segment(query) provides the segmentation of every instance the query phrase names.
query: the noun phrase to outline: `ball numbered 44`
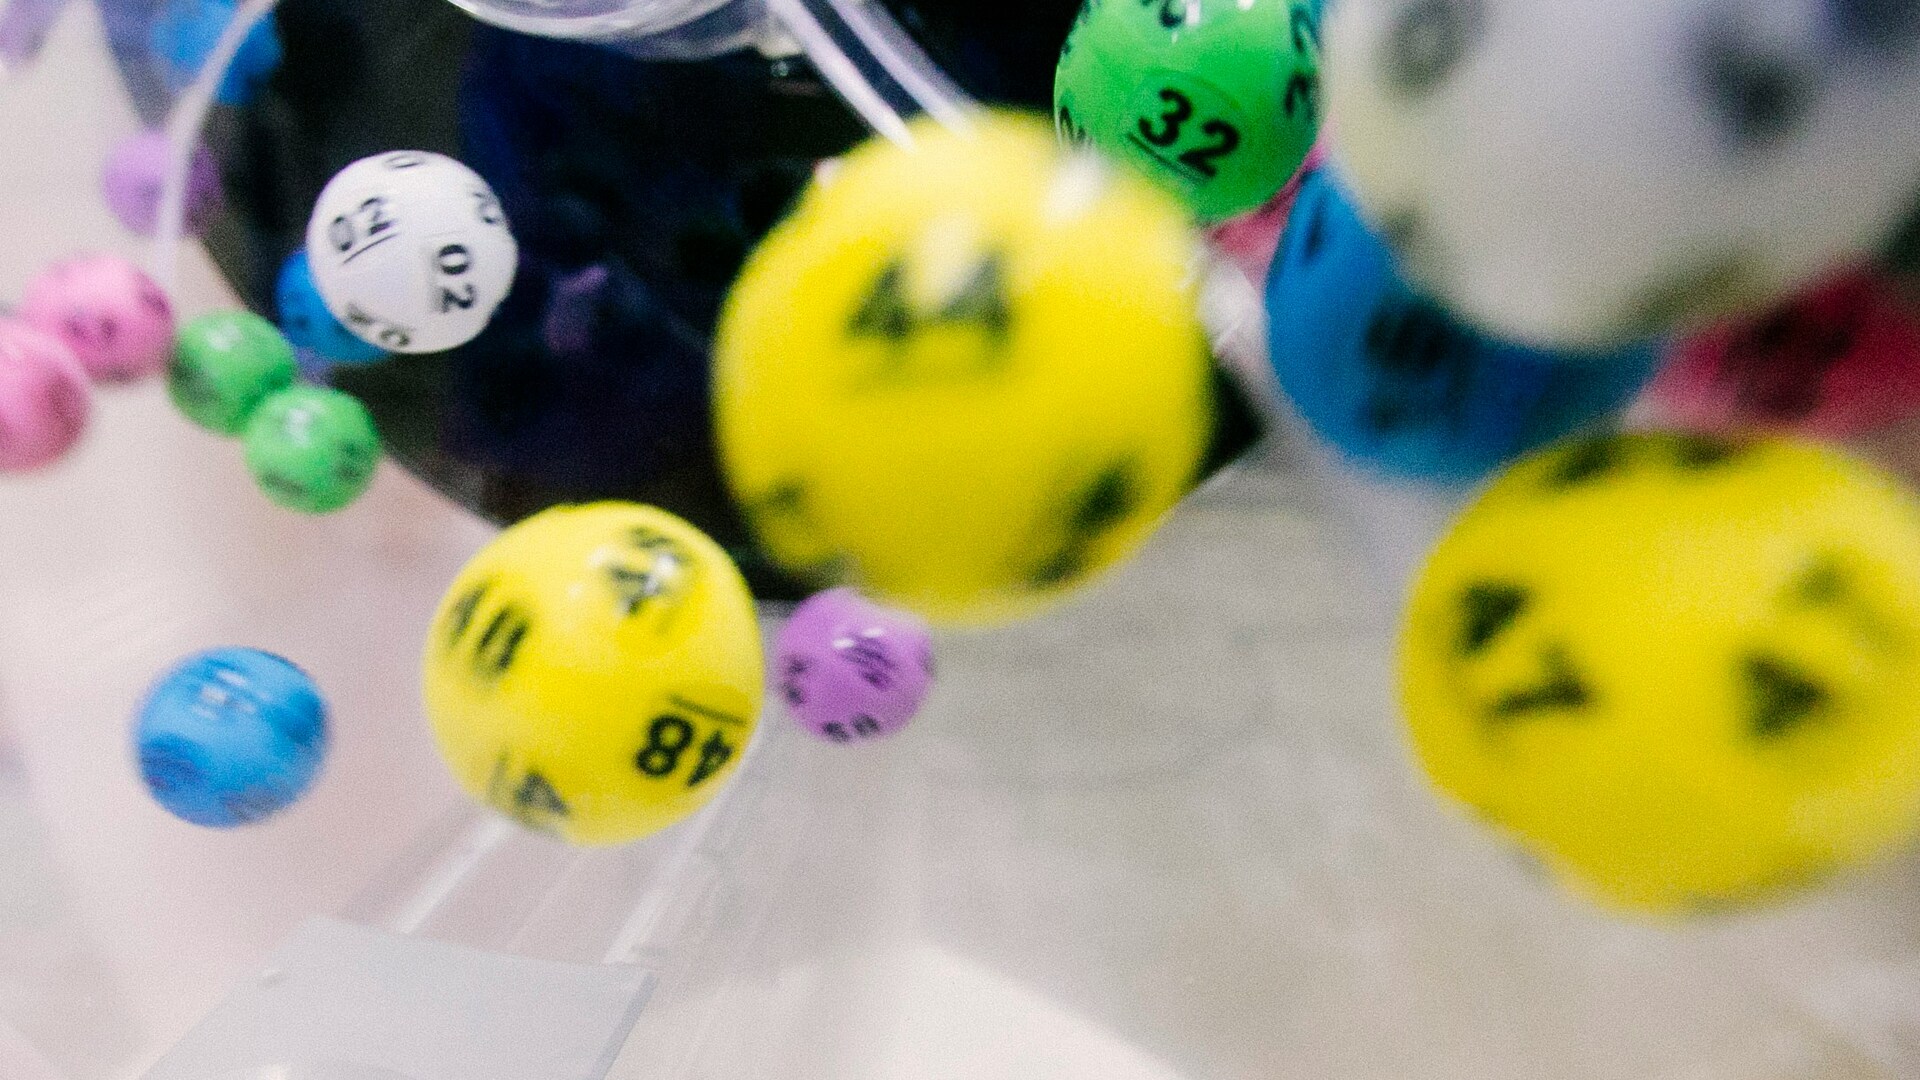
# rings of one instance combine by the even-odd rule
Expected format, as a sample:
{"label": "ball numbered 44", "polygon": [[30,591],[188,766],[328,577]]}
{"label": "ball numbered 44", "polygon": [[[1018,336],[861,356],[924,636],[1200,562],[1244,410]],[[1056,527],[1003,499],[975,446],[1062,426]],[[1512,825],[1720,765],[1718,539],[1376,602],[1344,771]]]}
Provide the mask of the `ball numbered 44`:
{"label": "ball numbered 44", "polygon": [[1574,440],[1523,461],[1491,485],[1456,521],[1417,579],[1401,635],[1401,697],[1418,755],[1435,783],[1521,842],[1583,891],[1614,905],[1663,913],[1711,910],[1772,899],[1911,838],[1920,820],[1920,503],[1888,477],[1836,451],[1792,440],[1733,442],[1704,437],[1651,434]]}
{"label": "ball numbered 44", "polygon": [[497,196],[480,176],[453,158],[421,151],[397,151],[362,159],[338,173],[321,193],[306,232],[311,275],[328,310],[355,336],[394,353],[432,353],[454,348],[477,337],[511,289],[518,263],[518,250]]}
{"label": "ball numbered 44", "polygon": [[911,150],[875,142],[851,154],[837,177],[814,188],[750,260],[723,313],[716,352],[716,425],[727,476],[765,547],[782,563],[825,584],[843,580],[935,621],[986,623],[1028,614],[1062,598],[1135,550],[1191,484],[1211,423],[1210,366],[1190,280],[1196,246],[1177,204],[1146,182],[1083,153],[1064,153],[1046,127],[1029,120],[986,114],[963,133],[920,124]]}
{"label": "ball numbered 44", "polygon": [[442,754],[465,789],[527,826],[585,845],[615,844],[644,837],[697,811],[729,780],[757,726],[764,681],[759,633],[752,598],[732,561],[713,541],[676,516],[632,503],[606,503],[550,509],[509,528],[462,569],[435,617],[424,655],[424,699]]}

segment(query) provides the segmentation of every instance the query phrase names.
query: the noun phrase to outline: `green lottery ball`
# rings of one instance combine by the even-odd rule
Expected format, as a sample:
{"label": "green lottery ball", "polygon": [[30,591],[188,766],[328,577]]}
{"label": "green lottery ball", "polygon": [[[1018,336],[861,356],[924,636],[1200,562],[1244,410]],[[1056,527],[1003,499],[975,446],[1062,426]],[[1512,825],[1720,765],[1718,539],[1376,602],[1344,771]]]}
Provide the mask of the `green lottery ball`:
{"label": "green lottery ball", "polygon": [[381,442],[369,413],[355,397],[338,391],[300,385],[277,393],[261,405],[249,421],[243,439],[246,462],[263,492],[275,503],[290,510],[313,514],[330,513],[350,505],[367,489],[381,456]]}
{"label": "green lottery ball", "polygon": [[257,407],[270,396],[293,386],[298,373],[293,347],[272,323],[250,312],[228,311],[203,315],[188,322],[178,332],[168,374],[169,394],[179,410],[195,423],[220,435],[240,436]]}
{"label": "green lottery ball", "polygon": [[1062,138],[1087,143],[1136,166],[1182,196],[1200,219],[1217,222],[1256,209],[1271,199],[1296,172],[1313,146],[1319,127],[1318,6],[1313,0],[1087,0],[1064,49],[1056,77],[1055,115]]}

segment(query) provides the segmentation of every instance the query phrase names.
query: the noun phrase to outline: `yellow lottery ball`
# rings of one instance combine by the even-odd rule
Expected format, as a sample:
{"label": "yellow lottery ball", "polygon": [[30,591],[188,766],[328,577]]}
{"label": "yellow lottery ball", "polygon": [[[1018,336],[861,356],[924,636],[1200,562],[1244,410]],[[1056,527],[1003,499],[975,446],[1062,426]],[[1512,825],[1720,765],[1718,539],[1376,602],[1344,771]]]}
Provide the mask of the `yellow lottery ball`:
{"label": "yellow lottery ball", "polygon": [[547,510],[505,531],[463,569],[440,606],[424,651],[424,698],[442,754],[466,790],[524,824],[580,844],[615,844],[644,837],[697,811],[730,778],[756,728],[764,677],[753,598],[731,560],[712,540],[676,516],[635,504],[604,503]]}
{"label": "yellow lottery ball", "polygon": [[1704,911],[1767,901],[1908,839],[1920,824],[1920,504],[1887,476],[1834,450],[1786,440],[1737,443],[1665,434],[1576,440],[1525,460],[1485,490],[1433,552],[1414,588],[1401,639],[1401,697],[1418,755],[1436,784],[1512,835],[1578,888],[1612,905],[1657,912]]}
{"label": "yellow lottery ball", "polygon": [[1030,613],[1067,594],[1136,549],[1190,486],[1211,428],[1209,362],[1192,283],[1196,247],[1178,206],[1148,183],[1061,148],[1041,121],[988,113],[959,133],[920,123],[911,149],[873,142],[851,154],[836,175],[815,187],[751,258],[723,313],[716,356],[716,423],[728,478],[765,548],[789,569],[820,582],[844,581],[940,622],[993,623]]}

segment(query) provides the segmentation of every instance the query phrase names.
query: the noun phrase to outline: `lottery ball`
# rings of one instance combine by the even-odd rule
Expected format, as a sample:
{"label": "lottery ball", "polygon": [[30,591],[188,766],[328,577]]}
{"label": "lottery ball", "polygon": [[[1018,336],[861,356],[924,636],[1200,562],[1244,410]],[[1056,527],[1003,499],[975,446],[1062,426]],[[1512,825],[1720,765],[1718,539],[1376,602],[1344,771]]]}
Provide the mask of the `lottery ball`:
{"label": "lottery ball", "polygon": [[307,229],[306,243],[313,280],[328,310],[355,335],[393,353],[433,353],[455,348],[478,336],[511,288],[519,256],[498,198],[483,179],[457,160],[429,152],[397,151],[362,159],[338,173],[321,192]]}
{"label": "lottery ball", "polygon": [[244,459],[263,493],[282,508],[310,514],[327,514],[344,508],[359,498],[371,482],[381,456],[381,441],[369,413],[356,397],[339,391],[311,386],[296,386],[276,392],[253,411],[243,435]]}
{"label": "lottery ball", "polygon": [[255,409],[270,396],[293,385],[298,373],[292,346],[270,322],[247,311],[229,311],[206,314],[189,321],[178,333],[167,381],[171,398],[180,411],[197,425],[221,435],[241,435]]}
{"label": "lottery ball", "polygon": [[827,585],[839,580],[936,621],[986,623],[1031,613],[1061,599],[1135,550],[1191,484],[1210,428],[1209,362],[1190,281],[1196,245],[1176,204],[1146,182],[1059,147],[1046,129],[1028,120],[987,113],[962,133],[919,124],[911,150],[873,142],[851,154],[834,180],[815,186],[750,259],[722,314],[715,359],[716,427],[727,477],[765,549],[791,571]]}
{"label": "lottery ball", "polygon": [[328,746],[327,707],[312,678],[283,658],[253,649],[224,647],[188,657],[158,680],[135,719],[134,743],[141,776],[155,800],[171,814],[194,825],[225,829],[257,823],[284,810],[306,794],[322,767]]}
{"label": "lottery ball", "polygon": [[1571,440],[1523,461],[1490,485],[1451,527],[1416,579],[1400,639],[1400,696],[1419,759],[1437,786],[1507,833],[1581,891],[1622,908],[1679,914],[1766,902],[1909,839],[1920,821],[1920,598],[1920,503],[1888,476],[1837,451],[1785,438],[1740,443],[1702,435],[1645,434]]}
{"label": "lottery ball", "polygon": [[1055,117],[1062,137],[1090,143],[1139,168],[1180,195],[1204,220],[1221,220],[1258,208],[1274,196],[1301,165],[1313,144],[1319,127],[1318,17],[1313,4],[1298,0],[1087,0],[1064,49],[1056,76]]}
{"label": "lottery ball", "polygon": [[0,472],[18,472],[39,469],[63,457],[81,438],[91,414],[91,392],[85,373],[63,341],[18,319],[0,318]]}
{"label": "lottery ball", "polygon": [[[152,236],[157,230],[163,183],[172,163],[171,143],[162,131],[145,131],[130,137],[117,146],[108,159],[101,182],[108,207],[125,228],[140,236]],[[217,161],[204,145],[196,144],[188,162],[184,199],[183,229],[190,235],[200,234],[219,215],[225,200]]]}
{"label": "lottery ball", "polygon": [[753,600],[732,561],[715,543],[683,520],[651,507],[612,502],[547,510],[506,530],[461,571],[436,614],[424,652],[424,699],[442,754],[465,789],[523,824],[586,845],[622,844],[651,834],[697,811],[729,780],[757,727],[764,676]]}
{"label": "lottery ball", "polygon": [[[150,32],[150,46],[169,88],[177,93],[186,89],[203,67],[239,6],[232,0],[166,0],[155,15]],[[216,101],[227,106],[244,106],[254,100],[283,62],[283,51],[273,14],[268,15],[252,29],[240,46],[216,92]]]}
{"label": "lottery ball", "polygon": [[120,256],[102,255],[74,259],[52,266],[28,284],[18,314],[26,321],[62,339],[91,378],[102,383],[127,383],[158,374],[166,368],[175,332],[175,319],[171,304],[157,284],[134,264]]}
{"label": "lottery ball", "polygon": [[815,595],[797,608],[777,637],[775,664],[780,691],[789,712],[805,731],[838,744],[884,737],[904,729],[920,709],[931,686],[933,671],[931,640],[925,624],[911,615],[867,602],[851,589],[835,589]]}
{"label": "lottery ball", "polygon": [[1268,282],[1270,356],[1280,386],[1309,427],[1355,464],[1386,476],[1444,483],[1474,482],[1525,452],[1604,419],[1628,403],[1654,372],[1658,351],[1646,345],[1594,354],[1545,351],[1499,341],[1467,326],[1413,291],[1398,274],[1386,243],[1366,224],[1333,174],[1322,168],[1304,180]]}
{"label": "lottery ball", "polygon": [[1337,134],[1336,156],[1354,181],[1361,204],[1393,243],[1412,281],[1473,323],[1526,342],[1590,346],[1625,341],[1766,305],[1837,266],[1855,264],[1879,250],[1919,197],[1920,5],[1819,0],[1665,0],[1659,3],[1594,3],[1589,0],[1342,0],[1328,10],[1326,90]]}
{"label": "lottery ball", "polygon": [[1855,271],[1830,278],[1761,315],[1728,321],[1680,342],[1648,393],[1665,422],[1698,430],[1762,428],[1841,438],[1887,425],[1920,409],[1920,316],[1905,309],[1894,285],[1878,273]]}
{"label": "lottery ball", "polygon": [[293,253],[283,265],[277,280],[275,296],[279,327],[290,343],[299,348],[308,349],[331,362],[341,364],[367,364],[386,358],[386,351],[353,335],[327,309],[314,283],[306,251],[300,250]]}

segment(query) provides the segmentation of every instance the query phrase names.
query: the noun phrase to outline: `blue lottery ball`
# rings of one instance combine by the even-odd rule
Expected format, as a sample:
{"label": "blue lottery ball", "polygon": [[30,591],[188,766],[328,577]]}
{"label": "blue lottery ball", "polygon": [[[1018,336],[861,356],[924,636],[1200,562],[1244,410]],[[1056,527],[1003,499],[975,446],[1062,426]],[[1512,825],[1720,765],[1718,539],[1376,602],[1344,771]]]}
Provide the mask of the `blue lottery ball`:
{"label": "blue lottery ball", "polygon": [[296,666],[274,655],[246,648],[223,648],[187,657],[156,684],[137,716],[135,745],[142,778],[155,799],[170,813],[190,823],[211,828],[232,828],[264,820],[295,802],[309,789],[322,765],[328,742],[325,704],[314,682]]}
{"label": "blue lottery ball", "polygon": [[[232,0],[166,0],[151,27],[149,44],[169,88],[178,93],[194,79],[238,8]],[[237,107],[249,104],[282,63],[283,51],[273,15],[269,15],[254,27],[242,44],[216,94],[219,103]]]}
{"label": "blue lottery ball", "polygon": [[1608,417],[1631,401],[1656,370],[1660,350],[1653,342],[1599,354],[1549,352],[1492,339],[1414,293],[1398,274],[1388,245],[1369,227],[1331,171],[1323,167],[1304,180],[1269,278],[1267,295],[1272,363],[1281,387],[1312,430],[1358,465],[1385,476],[1451,484],[1475,482],[1529,451]]}
{"label": "blue lottery ball", "polygon": [[327,309],[315,286],[306,252],[302,249],[294,252],[283,264],[277,280],[275,293],[279,327],[290,342],[300,349],[310,350],[331,363],[354,365],[377,362],[389,356],[385,351],[351,333]]}

